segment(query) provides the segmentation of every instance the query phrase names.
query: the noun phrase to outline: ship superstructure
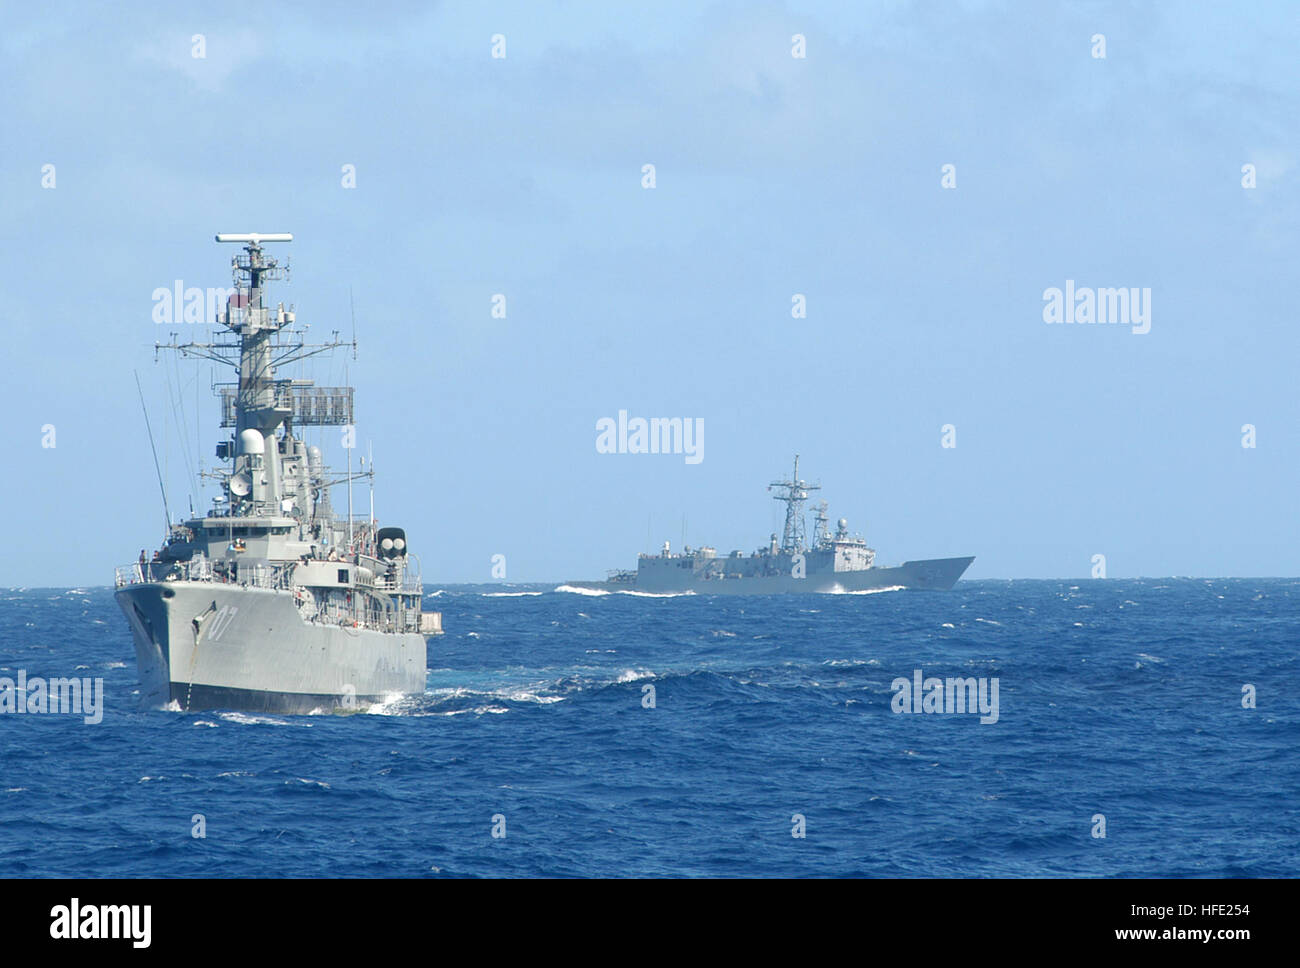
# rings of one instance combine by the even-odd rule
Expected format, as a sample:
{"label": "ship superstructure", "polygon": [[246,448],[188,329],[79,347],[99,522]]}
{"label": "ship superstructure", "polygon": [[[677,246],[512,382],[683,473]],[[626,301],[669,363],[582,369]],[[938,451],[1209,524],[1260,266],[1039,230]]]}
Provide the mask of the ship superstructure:
{"label": "ship superstructure", "polygon": [[[116,570],[116,597],[133,630],[144,701],[154,704],[174,703],[182,709],[219,708],[286,712],[355,707],[401,694],[423,693],[426,673],[426,635],[440,632],[440,615],[423,611],[420,567],[400,527],[378,527],[372,514],[359,519],[351,514],[351,482],[362,476],[373,482],[373,464],[362,474],[330,472],[318,446],[309,446],[298,432],[305,427],[337,427],[345,447],[353,443],[353,387],[316,387],[311,380],[278,378],[277,368],[346,345],[338,339],[307,345],[292,307],[270,306],[265,285],[288,271],[262,249],[264,243],[293,241],[290,234],[221,234],[215,240],[243,246],[231,263],[235,285],[219,321],[229,335],[222,341],[159,344],[158,348],[234,366],[238,379],[220,388],[221,426],[228,435],[215,450],[224,467],[210,474],[220,489],[207,513],[172,524],[160,549]],[[349,513],[336,514],[330,489],[347,484]]]}
{"label": "ship superstructure", "polygon": [[771,534],[768,545],[746,555],[738,550],[721,557],[713,547],[684,547],[680,553],[673,553],[667,541],[659,554],[640,554],[636,570],[615,570],[605,582],[568,582],[567,586],[590,590],[714,594],[841,593],[890,589],[951,589],[975,558],[969,557],[917,560],[883,568],[875,564],[876,554],[861,535],[850,535],[847,520],[840,517],[832,533],[825,501],[817,504],[812,542],[805,540],[804,507],[810,493],[821,488],[799,478],[799,458],[796,454],[792,476],[771,482],[774,498],[786,505],[783,534]]}

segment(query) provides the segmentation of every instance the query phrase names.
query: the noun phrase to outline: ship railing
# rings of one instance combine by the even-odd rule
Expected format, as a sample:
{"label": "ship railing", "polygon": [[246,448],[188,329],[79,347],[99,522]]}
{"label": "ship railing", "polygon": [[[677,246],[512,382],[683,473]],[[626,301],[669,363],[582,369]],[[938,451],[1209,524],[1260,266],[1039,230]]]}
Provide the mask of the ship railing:
{"label": "ship railing", "polygon": [[383,610],[358,609],[355,602],[351,605],[327,602],[307,620],[315,624],[337,626],[347,629],[366,629],[391,632],[414,631],[420,626],[419,612],[413,608],[399,607]]}
{"label": "ship railing", "polygon": [[411,595],[423,595],[422,567],[418,557],[411,554],[396,576],[390,576],[386,568],[389,563],[382,559],[373,559],[375,574],[374,589],[390,594]]}
{"label": "ship railing", "polygon": [[389,632],[441,632],[440,613],[423,612],[421,608],[401,601],[394,603],[394,607],[380,610],[357,607],[362,600],[361,596],[355,596],[350,605],[331,600],[321,604],[307,620],[312,623],[342,627],[346,630],[355,629],[368,629]]}
{"label": "ship railing", "polygon": [[[138,562],[115,567],[115,587],[163,580],[171,581],[217,582],[229,583],[228,572],[218,573],[211,558],[197,557],[187,562],[149,562],[142,564]],[[291,589],[295,563],[279,565],[245,565],[239,569],[237,579],[232,583],[241,586],[278,590]]]}
{"label": "ship railing", "polygon": [[115,587],[120,588],[127,585],[141,583],[148,580],[145,576],[145,567],[138,562],[127,564],[115,567]]}
{"label": "ship railing", "polygon": [[273,588],[273,575],[270,570],[264,566],[258,565],[250,567],[241,567],[238,572],[238,583],[247,587],[264,588]]}
{"label": "ship railing", "polygon": [[384,574],[379,574],[375,577],[373,586],[376,590],[394,594],[421,594],[423,590],[423,584],[418,576],[414,577],[404,575],[399,578],[393,579]]}
{"label": "ship railing", "polygon": [[245,565],[239,569],[237,583],[244,586],[275,590],[282,590],[292,587],[292,577],[294,570],[295,564],[279,565],[258,565]]}
{"label": "ship railing", "polygon": [[[422,598],[423,586],[413,579],[394,583],[377,582],[375,590],[412,597],[414,601],[408,602],[407,597],[397,597],[388,608],[366,608],[368,599],[360,594],[354,594],[352,600],[346,603],[333,599],[323,602],[307,620],[315,624],[336,625],[346,629],[358,628],[390,632],[423,632],[431,621],[424,616],[439,614],[422,612]],[[439,615],[433,622],[437,631],[441,631]]]}

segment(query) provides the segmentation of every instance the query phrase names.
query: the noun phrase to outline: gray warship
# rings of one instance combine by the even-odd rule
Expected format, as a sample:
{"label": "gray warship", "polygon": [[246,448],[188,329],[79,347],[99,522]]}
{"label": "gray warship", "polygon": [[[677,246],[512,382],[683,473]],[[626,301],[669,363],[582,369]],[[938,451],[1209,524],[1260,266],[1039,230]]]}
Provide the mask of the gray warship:
{"label": "gray warship", "polygon": [[[220,385],[221,426],[229,436],[217,444],[216,455],[225,465],[207,475],[220,485],[209,512],[174,524],[168,512],[166,538],[158,550],[116,570],[116,599],[132,629],[144,704],[185,710],[216,709],[288,713],[356,709],[400,695],[423,693],[426,679],[426,635],[440,633],[440,614],[423,612],[420,567],[400,527],[377,527],[373,511],[373,465],[354,475],[350,448],[347,474],[330,473],[319,450],[297,435],[298,428],[336,426],[342,435],[353,433],[353,387],[317,387],[309,380],[276,378],[276,368],[346,345],[337,336],[325,343],[305,344],[292,307],[270,309],[265,285],[288,271],[263,251],[263,243],[293,241],[290,234],[217,234],[216,242],[242,244],[244,252],[232,259],[234,286],[218,322],[229,331],[219,342],[156,344],[156,349],[233,365],[239,376],[234,384]],[[371,514],[363,518],[352,516],[352,481],[367,477],[371,484]],[[330,489],[347,483],[347,517],[334,513]]]}
{"label": "gray warship", "polygon": [[767,547],[746,555],[737,550],[720,557],[712,547],[684,548],[681,553],[672,553],[666,541],[660,554],[640,554],[636,570],[613,570],[606,581],[570,581],[560,588],[581,591],[674,594],[691,593],[711,595],[810,593],[845,594],[889,590],[946,590],[952,588],[974,560],[974,556],[906,561],[896,566],[876,566],[875,553],[860,535],[850,536],[846,519],[840,518],[832,533],[825,500],[817,505],[812,543],[806,543],[803,506],[811,492],[821,487],[799,479],[799,458],[796,454],[792,478],[770,482],[768,490],[777,489],[773,497],[786,505],[784,531],[780,541],[774,532]]}

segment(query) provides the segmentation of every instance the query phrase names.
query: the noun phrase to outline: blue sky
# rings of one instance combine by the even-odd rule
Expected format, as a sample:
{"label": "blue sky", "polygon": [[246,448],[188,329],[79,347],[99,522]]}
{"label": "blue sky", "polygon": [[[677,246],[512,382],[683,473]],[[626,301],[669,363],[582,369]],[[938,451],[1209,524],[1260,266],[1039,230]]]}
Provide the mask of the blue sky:
{"label": "blue sky", "polygon": [[[406,528],[429,581],[487,581],[497,553],[513,582],[595,578],[668,540],[753,550],[780,521],[766,488],[800,452],[804,474],[887,562],[973,553],[970,577],[1088,577],[1099,553],[1110,576],[1299,574],[1296,288],[1300,7],[1232,4],[758,3],[277,4],[235,18],[228,4],[12,7],[0,43],[4,151],[0,153],[0,247],[9,280],[3,305],[10,553],[0,560],[0,585],[99,584],[162,534],[160,500],[132,371],[140,371],[174,510],[209,505],[189,470],[219,439],[207,365],[154,361],[156,287],[228,285],[231,248],[213,243],[214,232],[292,231],[293,279],[274,290],[318,336],[351,331],[348,291],[355,297],[359,359],[341,354],[311,374],[330,385],[347,369],[358,392],[358,440],[375,451],[378,518]],[[1046,325],[1042,293],[1071,279],[1079,286],[1151,289],[1151,328]],[[705,458],[597,453],[596,421],[619,413],[703,420]],[[807,318],[791,318],[792,294],[807,296]],[[489,314],[495,293],[507,298],[506,319]],[[356,165],[356,189],[341,187],[344,164]],[[642,165],[655,164],[656,188],[642,188]],[[791,57],[793,34],[806,36],[806,58]],[[1242,448],[1242,425],[1255,425],[1257,447]],[[491,57],[492,35],[505,35],[506,58]],[[956,188],[941,187],[942,166],[955,165]],[[955,425],[957,447],[941,447],[943,425]],[[210,336],[207,327],[180,326],[181,338]],[[41,447],[43,425],[56,427],[56,447]],[[42,188],[43,165],[55,165],[55,188]]]}

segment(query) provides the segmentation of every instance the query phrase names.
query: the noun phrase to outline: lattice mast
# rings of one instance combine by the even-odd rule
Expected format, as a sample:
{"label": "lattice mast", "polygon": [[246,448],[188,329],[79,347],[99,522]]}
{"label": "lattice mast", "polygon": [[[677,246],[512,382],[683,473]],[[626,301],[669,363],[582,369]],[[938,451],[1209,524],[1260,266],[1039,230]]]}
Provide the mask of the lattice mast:
{"label": "lattice mast", "polygon": [[773,499],[786,503],[786,514],[781,551],[787,555],[806,551],[803,515],[803,504],[807,500],[809,491],[819,490],[821,485],[811,485],[801,480],[798,474],[799,455],[795,455],[793,473],[790,480],[770,482],[769,489],[781,488],[783,493],[774,494]]}
{"label": "lattice mast", "polygon": [[351,387],[318,388],[309,380],[279,380],[275,368],[347,345],[356,346],[338,338],[337,330],[330,341],[310,345],[301,339],[292,305],[287,311],[282,303],[273,311],[268,308],[266,282],[287,278],[290,269],[262,251],[263,242],[292,242],[293,235],[285,233],[216,234],[216,242],[242,244],[244,253],[231,259],[234,289],[218,322],[236,336],[237,340],[179,343],[156,344],[156,350],[169,349],[233,366],[239,375],[236,385],[221,387],[221,426],[234,428],[234,440],[219,446],[218,455],[232,460],[232,470],[224,476],[235,497],[247,496],[246,486],[240,483],[248,461],[242,459],[246,430],[259,434],[271,459],[257,462],[267,481],[253,496],[255,504],[279,502],[283,496],[275,433],[281,424],[286,424],[286,436],[291,436],[293,426],[353,425],[353,391]]}

